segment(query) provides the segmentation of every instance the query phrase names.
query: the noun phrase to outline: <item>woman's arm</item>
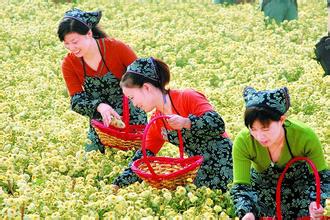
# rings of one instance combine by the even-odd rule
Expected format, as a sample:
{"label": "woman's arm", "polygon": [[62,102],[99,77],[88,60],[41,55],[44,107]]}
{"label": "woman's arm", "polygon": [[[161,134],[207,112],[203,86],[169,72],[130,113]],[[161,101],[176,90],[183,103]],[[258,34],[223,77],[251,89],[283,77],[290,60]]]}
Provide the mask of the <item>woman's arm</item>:
{"label": "woman's arm", "polygon": [[[323,203],[328,198],[330,198],[330,170],[322,170],[324,171],[320,171],[319,173],[321,184],[321,203]],[[316,201],[316,194],[314,191],[310,193],[310,197],[311,205]],[[312,213],[311,213],[309,214],[314,214]]]}
{"label": "woman's arm", "polygon": [[219,136],[219,135],[224,133],[225,131],[225,124],[223,120],[217,112],[213,111],[209,111],[202,114],[204,115],[198,116],[191,114],[188,117],[191,122],[190,130],[193,135],[206,137],[207,136]]}
{"label": "woman's arm", "polygon": [[257,202],[257,194],[251,185],[250,181],[251,157],[248,150],[251,144],[249,132],[245,130],[242,130],[235,139],[233,147],[233,167],[234,185],[230,192],[234,205],[236,215],[241,218],[249,213],[253,213],[254,216],[258,216],[258,207],[256,206]]}
{"label": "woman's arm", "polygon": [[239,217],[240,218],[244,217],[245,215],[249,213],[253,213],[254,216],[258,216],[258,207],[256,206],[257,202],[257,194],[253,189],[251,185],[243,184],[234,184],[230,192],[235,209],[235,215]]}
{"label": "woman's arm", "polygon": [[121,63],[123,63],[126,67],[136,60],[137,59],[137,55],[134,52],[131,47],[124,43],[120,41],[117,41],[116,48],[116,50],[120,59]]}
{"label": "woman's arm", "polygon": [[100,99],[96,99],[84,92],[83,83],[83,72],[81,77],[79,74],[83,71],[78,64],[80,63],[74,64],[74,59],[69,55],[64,58],[62,65],[62,69],[63,77],[65,81],[68,92],[71,97],[71,109],[76,112],[82,115],[87,116],[91,118],[95,115],[98,105],[103,101]]}
{"label": "woman's arm", "polygon": [[[159,127],[160,121],[156,121],[156,122],[153,126],[149,127],[148,133],[145,142],[147,156],[154,156],[158,152],[165,142],[162,137],[160,127]],[[128,165],[128,167],[114,180],[113,184],[118,186],[120,187],[124,187],[138,181],[141,182],[142,180],[132,171],[131,167],[134,161],[138,160],[138,159],[142,158],[143,154],[142,153],[142,149],[138,149]]]}
{"label": "woman's arm", "polygon": [[223,120],[219,114],[215,111],[213,107],[207,99],[204,94],[194,90],[190,89],[185,89],[174,99],[170,101],[174,102],[173,106],[176,113],[177,114],[185,118],[187,122],[185,124],[184,128],[189,129],[193,135],[204,137],[216,137],[225,132],[225,124]]}
{"label": "woman's arm", "polygon": [[199,117],[191,114],[187,117],[185,117],[178,115],[175,114],[171,115],[167,115],[171,117],[170,118],[166,120],[171,127],[172,129],[179,130],[186,129],[191,130],[192,134],[196,135],[197,136],[220,136],[218,135],[224,133],[224,123],[223,121],[218,114],[218,113],[211,111],[213,112],[207,112]]}
{"label": "woman's arm", "polygon": [[70,102],[72,110],[82,115],[87,116],[91,118],[93,118],[97,112],[97,108],[102,101],[101,99],[95,99],[90,96],[85,92],[79,92],[81,93],[77,93],[71,97],[71,102]]}
{"label": "woman's arm", "polygon": [[[143,181],[132,171],[131,167],[134,161],[138,160],[138,159],[142,158],[143,155],[140,149],[138,150],[137,150],[135,154],[129,163],[127,168],[112,182],[112,184],[120,187],[124,187],[138,181],[141,182]],[[147,155],[150,156],[154,156],[154,155],[151,151],[147,150]]]}

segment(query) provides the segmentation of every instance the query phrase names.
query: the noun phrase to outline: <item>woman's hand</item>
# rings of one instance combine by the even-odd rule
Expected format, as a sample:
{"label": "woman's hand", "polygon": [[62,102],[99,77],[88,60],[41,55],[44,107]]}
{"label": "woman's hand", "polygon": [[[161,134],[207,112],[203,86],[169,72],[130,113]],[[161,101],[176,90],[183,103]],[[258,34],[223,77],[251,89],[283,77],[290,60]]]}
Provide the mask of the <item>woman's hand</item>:
{"label": "woman's hand", "polygon": [[97,111],[101,114],[104,125],[107,127],[109,126],[111,121],[112,117],[119,119],[121,118],[119,114],[109,105],[104,103],[100,103],[97,108]]}
{"label": "woman's hand", "polygon": [[168,124],[174,129],[178,130],[182,130],[180,129],[185,128],[190,129],[191,125],[191,122],[189,118],[187,118],[177,115],[167,115],[171,118],[167,119]]}
{"label": "woman's hand", "polygon": [[248,213],[244,215],[242,219],[243,220],[255,220],[255,217],[253,213]]}
{"label": "woman's hand", "polygon": [[322,215],[323,217],[324,212],[324,208],[320,205],[318,209],[317,206],[317,205],[315,201],[314,201],[310,203],[309,208],[310,217],[313,219],[318,220],[316,219],[321,219]]}
{"label": "woman's hand", "polygon": [[113,194],[117,194],[118,191],[120,187],[118,185],[112,184],[111,185],[111,189]]}

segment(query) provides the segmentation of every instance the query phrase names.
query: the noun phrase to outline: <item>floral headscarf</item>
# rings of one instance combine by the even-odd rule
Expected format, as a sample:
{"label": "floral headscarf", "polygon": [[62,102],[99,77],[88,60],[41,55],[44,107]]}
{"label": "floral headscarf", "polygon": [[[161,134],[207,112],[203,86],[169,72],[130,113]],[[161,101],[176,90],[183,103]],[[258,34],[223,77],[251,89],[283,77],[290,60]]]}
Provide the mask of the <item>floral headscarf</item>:
{"label": "floral headscarf", "polygon": [[271,90],[257,91],[254,88],[250,87],[246,87],[243,92],[244,101],[245,101],[246,108],[255,107],[261,107],[269,109],[279,113],[282,115],[286,113],[290,106],[290,98],[289,96],[287,87],[283,87],[278,89]]}
{"label": "floral headscarf", "polygon": [[140,58],[136,59],[133,63],[128,66],[127,69],[126,73],[133,73],[138,74],[157,82],[159,81],[159,77],[156,70],[153,58],[151,57],[147,58]]}
{"label": "floral headscarf", "polygon": [[90,12],[86,12],[81,10],[77,8],[74,8],[70,10],[66,12],[65,11],[64,18],[71,18],[79,21],[84,24],[91,29],[92,28],[96,26],[99,22],[101,18],[102,14],[102,12],[100,11]]}

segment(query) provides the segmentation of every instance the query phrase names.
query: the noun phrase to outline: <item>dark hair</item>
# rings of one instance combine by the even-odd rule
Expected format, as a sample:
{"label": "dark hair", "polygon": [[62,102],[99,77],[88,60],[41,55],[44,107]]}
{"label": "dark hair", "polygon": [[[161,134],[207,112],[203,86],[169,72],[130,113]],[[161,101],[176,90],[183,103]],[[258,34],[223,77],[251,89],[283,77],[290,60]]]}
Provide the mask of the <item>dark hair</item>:
{"label": "dark hair", "polygon": [[259,107],[250,107],[245,110],[244,117],[245,126],[248,128],[250,128],[256,120],[259,120],[261,124],[263,124],[266,128],[270,123],[272,121],[279,121],[282,115],[278,112],[271,110],[267,108]]}
{"label": "dark hair", "polygon": [[[63,18],[59,25],[57,33],[60,40],[62,43],[64,40],[64,38],[67,34],[72,33],[74,32],[82,35],[86,35],[90,29],[90,28],[81,22],[77,20],[70,18]],[[107,37],[107,34],[101,30],[101,28],[97,26],[96,26],[91,29],[93,34],[93,37],[96,39],[103,38]]]}
{"label": "dark hair", "polygon": [[159,80],[157,81],[154,80],[139,74],[134,73],[130,72],[125,73],[122,78],[120,84],[121,87],[133,88],[136,87],[140,88],[142,87],[144,83],[149,83],[158,88],[164,93],[168,92],[167,91],[165,87],[169,83],[170,79],[170,73],[168,65],[159,59],[153,58],[154,66],[155,64],[156,73],[158,76]]}

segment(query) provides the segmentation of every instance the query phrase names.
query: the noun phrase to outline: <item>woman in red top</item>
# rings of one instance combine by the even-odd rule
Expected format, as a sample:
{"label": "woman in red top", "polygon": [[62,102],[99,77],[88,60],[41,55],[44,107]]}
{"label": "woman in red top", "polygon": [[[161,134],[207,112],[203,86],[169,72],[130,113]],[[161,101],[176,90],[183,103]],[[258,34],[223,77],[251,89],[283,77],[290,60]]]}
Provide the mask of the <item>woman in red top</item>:
{"label": "woman in red top", "polygon": [[[124,93],[133,103],[137,107],[142,109],[146,112],[156,110],[151,118],[161,115],[169,115],[171,119],[163,120],[159,120],[152,126],[151,126],[146,139],[146,147],[149,155],[157,154],[164,143],[166,141],[178,146],[178,138],[176,130],[182,130],[182,134],[185,152],[188,156],[201,155],[205,158],[194,181],[197,186],[205,186],[215,189],[227,190],[227,184],[232,181],[232,158],[231,154],[232,144],[231,140],[226,135],[224,122],[220,115],[213,108],[204,95],[191,89],[177,90],[168,90],[164,87],[170,82],[170,74],[168,66],[163,62],[157,59],[149,58],[140,58],[133,62],[128,68],[120,83]],[[131,164],[130,162],[129,167],[112,183],[118,186],[124,186],[140,180],[130,169]],[[133,161],[141,157],[142,155],[139,149],[133,158]]]}
{"label": "woman in red top", "polygon": [[[69,51],[62,63],[62,70],[68,91],[71,97],[71,108],[78,113],[93,119],[103,120],[103,123],[108,126],[112,117],[119,118],[122,113],[122,106],[123,94],[119,84],[120,80],[128,65],[132,63],[137,58],[134,52],[126,45],[120,41],[110,38],[97,26],[101,17],[101,11],[91,12],[86,12],[76,8],[66,12],[58,27],[58,36],[60,40]],[[85,151],[96,150],[100,150],[103,154],[105,150],[92,126],[89,127],[88,138],[93,142],[90,144],[86,144]],[[146,124],[147,120],[146,113],[136,108],[130,102],[130,124]]]}

